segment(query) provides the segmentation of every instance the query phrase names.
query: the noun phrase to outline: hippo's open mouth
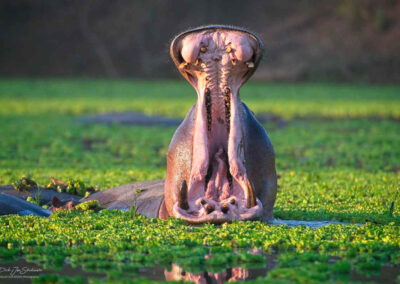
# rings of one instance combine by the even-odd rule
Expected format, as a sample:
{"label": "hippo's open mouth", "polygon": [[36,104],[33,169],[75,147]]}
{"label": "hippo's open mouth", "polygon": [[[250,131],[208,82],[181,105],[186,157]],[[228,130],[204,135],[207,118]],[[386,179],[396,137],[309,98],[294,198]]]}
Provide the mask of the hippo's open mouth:
{"label": "hippo's open mouth", "polygon": [[177,193],[177,200],[173,208],[173,213],[174,217],[183,219],[191,223],[202,223],[207,222],[218,223],[236,220],[253,220],[259,218],[262,213],[262,204],[256,197],[252,186],[245,173],[234,177],[231,173],[225,150],[221,147],[214,155],[208,169],[208,171],[204,178],[201,176],[192,177],[191,189],[184,180],[180,189]]}
{"label": "hippo's open mouth", "polygon": [[182,180],[180,188],[176,189],[174,201],[173,212],[174,217],[180,218],[192,223],[201,223],[208,222],[217,223],[235,220],[250,220],[259,218],[262,214],[263,205],[256,197],[255,191],[246,169],[244,129],[243,108],[240,100],[239,89],[255,70],[261,57],[262,43],[255,35],[241,29],[218,26],[213,26],[191,30],[176,37],[171,45],[171,55],[182,74],[193,85],[197,92],[198,100],[195,107],[193,129],[193,143],[191,169],[187,180]]}

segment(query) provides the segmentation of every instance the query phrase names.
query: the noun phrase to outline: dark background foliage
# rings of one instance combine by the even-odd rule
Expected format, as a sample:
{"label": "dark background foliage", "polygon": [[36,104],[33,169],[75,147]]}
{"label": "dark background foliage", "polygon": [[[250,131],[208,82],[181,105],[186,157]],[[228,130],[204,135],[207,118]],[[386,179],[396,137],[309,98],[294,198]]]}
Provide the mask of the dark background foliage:
{"label": "dark background foliage", "polygon": [[259,80],[320,80],[386,82],[400,82],[400,0],[270,0],[266,1],[258,0],[249,1],[237,0],[203,0],[199,1],[159,0],[136,1],[128,0],[2,0],[0,4],[0,76],[103,77],[174,78],[178,76],[168,54],[169,42],[174,35],[191,27],[212,23],[236,25],[248,28],[260,35],[266,46],[266,57],[255,77]]}

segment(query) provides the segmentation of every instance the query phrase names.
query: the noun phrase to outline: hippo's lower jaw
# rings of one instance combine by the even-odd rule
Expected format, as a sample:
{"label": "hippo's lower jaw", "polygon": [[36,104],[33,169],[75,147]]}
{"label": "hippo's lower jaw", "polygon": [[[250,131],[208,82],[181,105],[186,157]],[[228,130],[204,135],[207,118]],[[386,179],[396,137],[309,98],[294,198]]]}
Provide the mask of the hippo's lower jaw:
{"label": "hippo's lower jaw", "polygon": [[[256,220],[261,218],[263,209],[261,202],[257,199],[255,207],[247,208],[242,204],[246,201],[236,201],[233,205],[231,201],[236,199],[233,197],[218,203],[208,199],[206,202],[204,198],[199,199],[187,210],[180,208],[178,202],[173,206],[173,213],[174,217],[182,219],[192,224],[211,223],[222,223],[236,221]],[[203,206],[202,201],[204,201],[211,205],[212,211]]]}

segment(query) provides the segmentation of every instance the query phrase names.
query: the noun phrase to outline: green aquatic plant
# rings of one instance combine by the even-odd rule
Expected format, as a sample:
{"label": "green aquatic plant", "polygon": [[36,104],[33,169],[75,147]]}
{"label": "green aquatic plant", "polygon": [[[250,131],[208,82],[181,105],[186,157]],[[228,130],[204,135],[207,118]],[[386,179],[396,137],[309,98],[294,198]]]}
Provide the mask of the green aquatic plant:
{"label": "green aquatic plant", "polygon": [[28,191],[33,189],[37,189],[38,186],[36,182],[29,177],[25,176],[24,176],[12,183],[15,189],[19,191]]}
{"label": "green aquatic plant", "polygon": [[48,268],[60,268],[67,262],[74,266],[81,266],[84,270],[99,273],[106,273],[114,271],[123,271],[124,275],[137,275],[139,268],[163,264],[167,268],[173,263],[178,264],[187,271],[194,272],[205,270],[218,272],[229,267],[265,265],[265,256],[259,253],[276,255],[278,262],[277,267],[267,277],[297,281],[294,276],[312,280],[329,281],[339,278],[349,279],[351,270],[366,271],[375,271],[383,265],[391,264],[400,265],[400,226],[392,224],[382,225],[368,223],[364,225],[331,225],[315,229],[304,227],[273,226],[260,222],[236,222],[219,226],[209,225],[194,227],[187,226],[185,222],[175,219],[163,220],[146,218],[140,215],[132,216],[130,212],[103,210],[97,213],[90,211],[61,211],[54,212],[51,218],[8,216],[0,217],[0,225],[3,229],[0,235],[0,258],[14,259],[23,256],[29,261]]}
{"label": "green aquatic plant", "polygon": [[[138,277],[140,268],[161,265],[169,269],[174,262],[190,272],[221,271],[230,267],[257,267],[265,265],[265,254],[278,260],[275,267],[254,283],[321,282],[351,282],[353,274],[379,274],[382,266],[400,266],[400,206],[399,184],[400,138],[400,87],[396,85],[370,85],[303,83],[248,83],[241,92],[243,101],[257,114],[271,113],[285,121],[283,125],[269,121],[264,124],[275,147],[279,189],[274,213],[276,218],[300,220],[327,220],[348,222],[354,225],[331,225],[315,229],[304,227],[271,226],[260,222],[236,222],[231,224],[190,226],[179,220],[147,219],[137,214],[134,206],[130,212],[102,210],[96,213],[88,203],[81,206],[89,210],[57,211],[49,218],[9,216],[0,216],[0,262],[12,262],[22,257],[43,267],[62,269],[66,262],[91,272],[107,274],[107,282],[151,281]],[[141,82],[124,80],[41,80],[1,79],[0,87],[0,185],[15,183],[20,190],[29,190],[38,185],[47,185],[55,190],[87,196],[92,186],[95,191],[137,181],[159,179],[165,177],[166,155],[175,127],[91,124],[77,123],[82,116],[107,112],[132,111],[183,118],[195,99],[195,95],[188,84],[170,81]],[[57,275],[47,278],[43,276],[34,281],[55,282],[81,281]],[[95,284],[100,279],[88,279]],[[251,254],[259,250],[261,255]]]}
{"label": "green aquatic plant", "polygon": [[96,211],[101,209],[100,203],[96,200],[90,200],[81,203],[75,206],[75,209],[86,211],[90,210],[94,210]]}
{"label": "green aquatic plant", "polygon": [[46,189],[51,189],[61,193],[64,192],[70,194],[82,196],[86,197],[88,196],[95,191],[95,188],[91,186],[86,186],[84,182],[78,179],[69,179],[65,182],[61,180],[50,177],[50,183],[47,184]]}

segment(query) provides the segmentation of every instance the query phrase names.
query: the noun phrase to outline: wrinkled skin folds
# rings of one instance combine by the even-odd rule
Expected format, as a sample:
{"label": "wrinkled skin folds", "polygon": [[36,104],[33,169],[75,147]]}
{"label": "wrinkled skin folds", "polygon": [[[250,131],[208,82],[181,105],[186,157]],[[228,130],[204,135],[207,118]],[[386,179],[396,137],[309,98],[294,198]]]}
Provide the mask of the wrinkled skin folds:
{"label": "wrinkled skin folds", "polygon": [[253,220],[258,219],[269,220],[273,218],[272,211],[276,195],[276,177],[273,147],[264,129],[257,121],[252,113],[241,100],[239,92],[240,88],[254,72],[260,61],[263,49],[262,41],[254,34],[243,29],[225,26],[207,26],[185,32],[177,36],[170,45],[171,57],[181,73],[197,91],[197,101],[175,133],[170,145],[167,158],[167,174],[164,191],[164,199],[159,214],[160,218],[176,217],[193,224],[209,222],[218,223],[240,220]]}

